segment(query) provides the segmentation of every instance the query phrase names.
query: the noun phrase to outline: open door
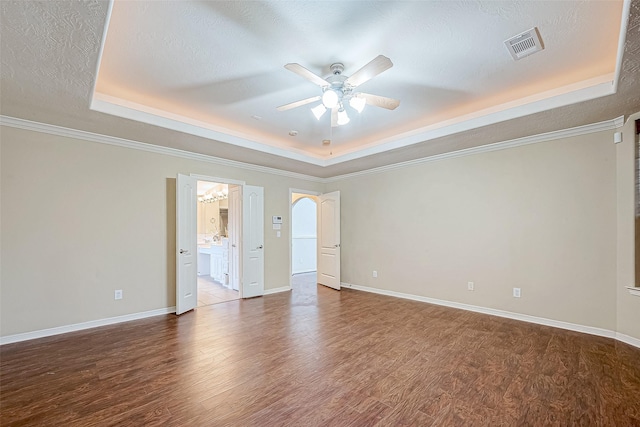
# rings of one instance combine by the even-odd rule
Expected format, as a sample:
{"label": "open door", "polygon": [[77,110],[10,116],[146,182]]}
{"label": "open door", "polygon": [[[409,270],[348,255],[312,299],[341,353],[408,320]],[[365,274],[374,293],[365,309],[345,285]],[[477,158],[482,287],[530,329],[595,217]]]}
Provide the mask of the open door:
{"label": "open door", "polygon": [[178,174],[176,192],[176,235],[177,248],[176,291],[176,314],[181,314],[197,307],[197,214],[196,210],[197,182],[195,178],[185,175]]}
{"label": "open door", "polygon": [[241,206],[241,185],[229,185],[229,221],[228,225],[230,246],[229,251],[229,284],[232,290],[240,291],[240,261],[241,239],[242,235],[241,228],[242,223],[241,218],[242,213]]}
{"label": "open door", "polygon": [[318,283],[335,289],[340,290],[340,191],[324,194],[319,196],[318,211],[318,248],[317,279]]}
{"label": "open door", "polygon": [[249,298],[264,295],[264,192],[262,187],[244,185],[242,193],[242,207],[243,211],[242,224],[243,233],[242,240],[242,298]]}

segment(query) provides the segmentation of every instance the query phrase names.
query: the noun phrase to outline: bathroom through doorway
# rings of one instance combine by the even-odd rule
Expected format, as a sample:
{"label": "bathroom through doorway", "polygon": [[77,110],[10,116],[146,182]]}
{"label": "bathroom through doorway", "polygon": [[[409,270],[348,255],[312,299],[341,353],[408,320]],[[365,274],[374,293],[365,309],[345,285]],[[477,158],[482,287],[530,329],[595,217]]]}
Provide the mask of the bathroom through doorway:
{"label": "bathroom through doorway", "polygon": [[237,185],[209,181],[197,180],[197,246],[198,250],[197,263],[197,307],[240,299],[238,272],[239,258],[234,246],[239,238],[238,216],[241,214],[237,205],[239,198],[239,189]]}

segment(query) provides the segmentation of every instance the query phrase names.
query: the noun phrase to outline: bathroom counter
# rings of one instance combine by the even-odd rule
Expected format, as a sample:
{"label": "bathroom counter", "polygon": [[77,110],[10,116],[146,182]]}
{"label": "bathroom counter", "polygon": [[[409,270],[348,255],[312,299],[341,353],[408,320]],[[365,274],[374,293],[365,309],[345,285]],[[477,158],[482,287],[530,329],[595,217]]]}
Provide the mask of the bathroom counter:
{"label": "bathroom counter", "polygon": [[198,263],[197,267],[198,271],[198,275],[208,275],[221,284],[226,284],[225,275],[228,274],[228,238],[223,238],[221,242],[215,242],[210,244],[198,245]]}

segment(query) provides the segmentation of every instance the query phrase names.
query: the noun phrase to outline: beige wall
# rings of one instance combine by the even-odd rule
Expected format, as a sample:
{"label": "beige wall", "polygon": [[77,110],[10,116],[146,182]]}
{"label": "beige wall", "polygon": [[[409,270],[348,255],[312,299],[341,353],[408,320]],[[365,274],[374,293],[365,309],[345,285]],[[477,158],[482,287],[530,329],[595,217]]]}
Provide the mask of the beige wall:
{"label": "beige wall", "polygon": [[[329,184],[325,190],[341,190],[342,282],[519,313],[612,330],[616,329],[616,148],[612,142],[613,131],[609,131],[475,155],[430,162],[385,172],[350,178]],[[518,299],[512,297],[512,287],[521,287],[522,297]],[[475,281],[475,292],[467,291],[467,281]],[[378,271],[378,278],[372,278],[372,270]]]}
{"label": "beige wall", "polygon": [[[177,173],[206,175],[244,181],[248,184],[263,186],[265,195],[265,223],[270,224],[271,215],[283,215],[284,221],[281,239],[265,229],[265,289],[289,286],[289,187],[320,191],[323,186],[319,183],[107,145],[0,126],[1,178],[1,219],[0,334],[4,336],[175,306],[175,178]],[[114,301],[114,289],[124,289],[124,300]]]}
{"label": "beige wall", "polygon": [[[427,163],[345,179],[325,184],[39,133],[0,127],[1,241],[0,334],[4,336],[173,306],[175,301],[175,174],[192,173],[238,180],[265,187],[265,288],[271,289],[289,285],[289,188],[304,188],[310,191],[341,191],[342,278],[344,282],[536,316],[616,331],[640,339],[640,298],[631,296],[623,287],[633,283],[633,141],[630,124],[626,124],[623,144],[613,145],[611,131]],[[281,239],[269,227],[271,215],[284,216]],[[113,289],[124,289],[124,300],[113,301]],[[522,298],[512,298],[512,287],[522,288]],[[475,281],[475,292],[466,291],[467,281]]]}

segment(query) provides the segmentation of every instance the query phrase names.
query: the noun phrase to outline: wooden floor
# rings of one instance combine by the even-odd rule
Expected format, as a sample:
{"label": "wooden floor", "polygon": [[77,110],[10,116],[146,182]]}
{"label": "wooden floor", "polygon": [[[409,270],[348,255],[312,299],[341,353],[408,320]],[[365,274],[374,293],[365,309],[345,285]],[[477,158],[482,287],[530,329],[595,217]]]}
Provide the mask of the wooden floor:
{"label": "wooden floor", "polygon": [[345,289],[340,292],[307,283],[296,287],[295,291],[207,306],[181,316],[168,315],[0,347],[0,425],[113,426],[345,426],[460,425],[495,426],[546,425],[623,426],[640,425],[640,350],[608,339],[422,303]]}

